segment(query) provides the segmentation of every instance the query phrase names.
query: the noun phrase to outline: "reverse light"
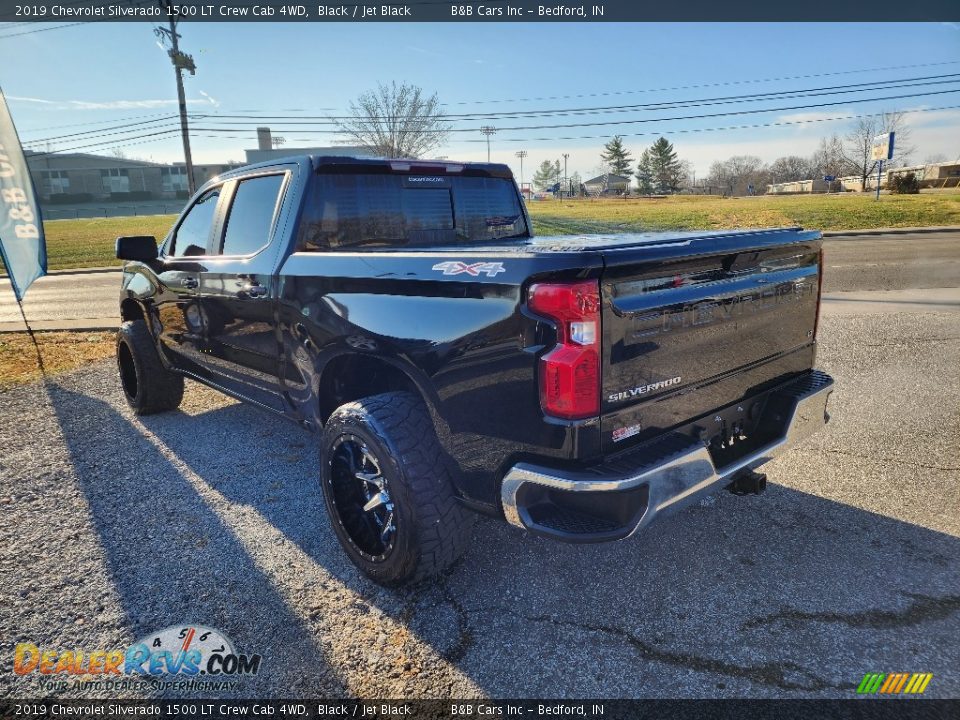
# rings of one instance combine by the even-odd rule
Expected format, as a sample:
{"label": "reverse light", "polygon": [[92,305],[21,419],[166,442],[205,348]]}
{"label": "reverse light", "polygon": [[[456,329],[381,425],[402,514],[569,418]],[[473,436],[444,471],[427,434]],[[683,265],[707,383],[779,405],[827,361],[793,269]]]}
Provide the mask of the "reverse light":
{"label": "reverse light", "polygon": [[542,409],[548,415],[565,419],[581,419],[598,415],[600,403],[600,355],[599,348],[600,302],[598,281],[593,280],[568,283],[540,283],[529,288],[528,307],[534,312],[555,321],[557,329],[557,345],[540,359],[540,391]]}

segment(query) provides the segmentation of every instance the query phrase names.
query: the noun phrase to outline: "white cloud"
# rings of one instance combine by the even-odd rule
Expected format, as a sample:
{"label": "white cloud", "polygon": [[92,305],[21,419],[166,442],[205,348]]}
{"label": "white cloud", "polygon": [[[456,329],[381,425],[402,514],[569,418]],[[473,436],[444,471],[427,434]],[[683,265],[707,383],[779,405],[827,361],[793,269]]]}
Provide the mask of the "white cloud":
{"label": "white cloud", "polygon": [[55,102],[43,99],[37,98],[17,96],[5,96],[7,100],[11,100],[21,102],[25,102],[49,105],[56,104]]}
{"label": "white cloud", "polygon": [[[8,100],[41,104],[55,110],[114,110],[153,109],[176,106],[179,102],[175,99],[114,100],[108,101],[97,101],[75,100],[56,101],[37,98],[17,96],[7,96]],[[212,104],[218,107],[219,103],[202,91],[203,98],[187,99],[187,105],[202,105],[207,106]]]}
{"label": "white cloud", "polygon": [[202,90],[197,91],[205,98],[209,101],[209,103],[215,107],[219,107],[221,103],[207,93]]}

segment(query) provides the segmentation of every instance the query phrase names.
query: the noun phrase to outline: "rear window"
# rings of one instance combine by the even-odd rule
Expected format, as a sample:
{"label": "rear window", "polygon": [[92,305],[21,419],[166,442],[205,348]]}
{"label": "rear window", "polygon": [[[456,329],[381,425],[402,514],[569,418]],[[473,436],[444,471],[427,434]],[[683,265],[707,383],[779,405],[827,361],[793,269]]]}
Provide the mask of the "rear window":
{"label": "rear window", "polygon": [[513,181],[502,178],[367,174],[322,174],[315,177],[301,223],[299,250],[318,251],[348,248],[405,247],[447,244],[476,244],[529,234]]}

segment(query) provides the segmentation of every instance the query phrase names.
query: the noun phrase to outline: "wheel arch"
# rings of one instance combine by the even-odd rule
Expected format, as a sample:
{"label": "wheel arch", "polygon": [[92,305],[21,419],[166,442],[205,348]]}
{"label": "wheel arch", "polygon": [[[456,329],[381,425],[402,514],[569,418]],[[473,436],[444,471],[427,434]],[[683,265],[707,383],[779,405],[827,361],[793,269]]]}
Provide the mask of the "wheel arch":
{"label": "wheel arch", "polygon": [[120,316],[122,322],[140,320],[147,322],[149,328],[149,323],[146,312],[140,302],[132,298],[128,297],[121,300],[120,307]]}
{"label": "wheel arch", "polygon": [[415,372],[401,363],[389,360],[381,356],[347,352],[335,356],[324,365],[317,382],[317,397],[319,418],[324,425],[334,410],[344,404],[365,397],[393,391],[405,391],[411,393],[422,399],[431,415],[435,414],[435,404],[421,381],[415,378]]}

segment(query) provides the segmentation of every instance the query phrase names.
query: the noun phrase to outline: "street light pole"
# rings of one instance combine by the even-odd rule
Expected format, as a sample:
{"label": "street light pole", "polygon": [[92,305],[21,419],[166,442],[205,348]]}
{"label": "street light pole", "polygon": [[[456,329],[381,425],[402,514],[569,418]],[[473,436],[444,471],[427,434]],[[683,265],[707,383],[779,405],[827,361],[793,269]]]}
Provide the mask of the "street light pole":
{"label": "street light pole", "polygon": [[490,163],[490,136],[496,133],[497,129],[492,126],[482,126],[480,129],[481,133],[486,136],[487,148],[487,162]]}
{"label": "street light pole", "polygon": [[[573,194],[570,191],[569,182],[569,178],[567,170],[567,161],[569,157],[569,153],[563,153],[562,156],[564,160],[564,182],[567,186],[568,194]],[[562,196],[562,190],[561,192],[561,198]]]}
{"label": "street light pole", "polygon": [[523,162],[524,158],[528,156],[528,151],[522,150],[515,153],[515,154],[520,160],[521,192],[523,187],[524,181]]}

